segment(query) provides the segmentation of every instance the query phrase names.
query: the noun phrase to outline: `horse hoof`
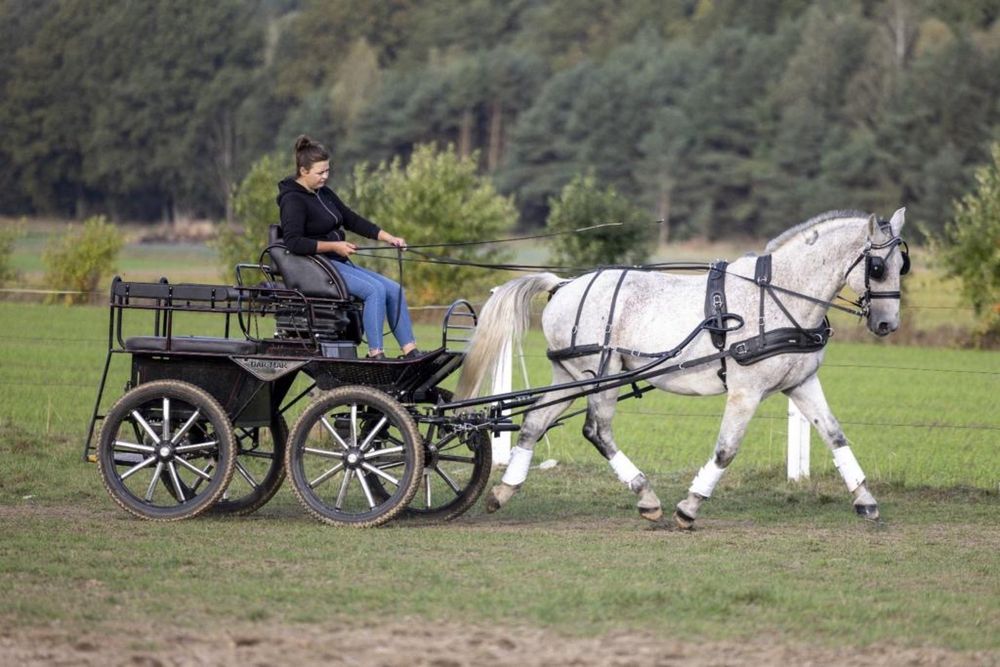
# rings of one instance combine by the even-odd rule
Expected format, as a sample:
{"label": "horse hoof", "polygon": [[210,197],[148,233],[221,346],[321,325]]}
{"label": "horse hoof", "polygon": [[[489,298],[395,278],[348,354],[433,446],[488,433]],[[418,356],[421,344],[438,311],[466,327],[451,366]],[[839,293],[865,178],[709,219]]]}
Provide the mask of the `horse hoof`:
{"label": "horse hoof", "polygon": [[880,517],[878,506],[873,504],[866,505],[853,505],[858,516],[869,521],[877,521]]}
{"label": "horse hoof", "polygon": [[649,508],[639,507],[638,510],[641,517],[647,520],[655,522],[660,520],[663,515],[662,508],[658,506]]}
{"label": "horse hoof", "polygon": [[693,527],[695,519],[685,514],[679,510],[675,510],[673,517],[675,522],[679,529],[684,530],[691,530]]}
{"label": "horse hoof", "polygon": [[486,501],[486,511],[489,513],[494,513],[506,504],[517,491],[520,486],[513,486],[502,482],[491,489]]}
{"label": "horse hoof", "polygon": [[486,499],[486,509],[487,513],[494,513],[499,510],[502,506],[502,504],[498,498],[496,497],[495,490],[491,490]]}

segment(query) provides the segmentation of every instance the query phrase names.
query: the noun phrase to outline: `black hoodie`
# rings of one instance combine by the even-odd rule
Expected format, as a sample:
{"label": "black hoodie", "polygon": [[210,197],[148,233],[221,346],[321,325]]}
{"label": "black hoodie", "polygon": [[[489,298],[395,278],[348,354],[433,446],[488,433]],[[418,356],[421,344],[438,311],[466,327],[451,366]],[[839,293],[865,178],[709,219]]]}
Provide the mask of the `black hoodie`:
{"label": "black hoodie", "polygon": [[[378,226],[348,208],[332,190],[325,186],[314,192],[302,186],[292,177],[287,177],[278,184],[279,193],[277,197],[284,244],[294,253],[304,255],[317,254],[317,241],[345,241],[344,228],[367,238],[377,239],[380,230]],[[323,253],[328,258],[346,262],[346,258],[336,253]]]}

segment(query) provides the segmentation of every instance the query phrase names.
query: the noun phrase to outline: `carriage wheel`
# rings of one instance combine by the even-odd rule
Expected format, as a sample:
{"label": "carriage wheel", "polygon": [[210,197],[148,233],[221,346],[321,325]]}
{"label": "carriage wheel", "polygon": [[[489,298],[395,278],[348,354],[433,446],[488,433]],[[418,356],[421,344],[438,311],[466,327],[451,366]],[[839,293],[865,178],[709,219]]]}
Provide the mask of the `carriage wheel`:
{"label": "carriage wheel", "polygon": [[98,465],[105,487],[115,502],[132,514],[149,520],[170,521],[193,517],[205,511],[222,496],[232,477],[236,457],[232,428],[224,410],[212,396],[194,385],[179,381],[163,380],[140,385],[123,395],[104,418],[98,445]]}
{"label": "carriage wheel", "polygon": [[280,413],[274,413],[270,427],[235,428],[237,455],[233,477],[222,497],[213,507],[211,511],[236,515],[248,515],[265,505],[276,493],[285,479],[285,457],[288,429],[286,421]]}
{"label": "carriage wheel", "polygon": [[487,433],[482,431],[469,431],[454,438],[439,447],[440,439],[435,443],[425,441],[425,467],[418,492],[406,509],[403,516],[412,520],[433,522],[451,520],[461,515],[475,504],[484,490],[491,472],[492,460],[491,444]]}
{"label": "carriage wheel", "polygon": [[[431,522],[451,520],[461,515],[475,504],[485,488],[491,472],[492,460],[491,444],[487,433],[483,431],[469,431],[457,434],[447,428],[443,430],[431,424],[420,424],[424,449],[424,468],[420,486],[413,500],[409,503],[402,516],[410,520]],[[441,402],[452,401],[452,392],[439,388],[438,392]]]}
{"label": "carriage wheel", "polygon": [[420,435],[409,413],[395,400],[383,392],[364,386],[340,387],[326,393],[306,408],[293,427],[286,456],[286,466],[296,494],[306,510],[325,523],[370,527],[387,522],[403,510],[417,491],[423,467],[423,454]]}

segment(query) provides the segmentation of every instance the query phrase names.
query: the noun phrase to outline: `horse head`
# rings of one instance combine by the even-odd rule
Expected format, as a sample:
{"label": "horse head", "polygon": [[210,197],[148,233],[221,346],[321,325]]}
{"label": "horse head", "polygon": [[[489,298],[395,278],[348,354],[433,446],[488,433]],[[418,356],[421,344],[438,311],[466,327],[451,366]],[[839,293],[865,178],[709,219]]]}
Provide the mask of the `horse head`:
{"label": "horse head", "polygon": [[909,271],[910,263],[907,244],[901,239],[901,230],[905,223],[905,208],[899,208],[888,222],[873,215],[869,217],[867,237],[858,257],[847,271],[846,284],[860,296],[860,304],[870,331],[878,336],[885,336],[895,331],[900,323],[901,276]]}

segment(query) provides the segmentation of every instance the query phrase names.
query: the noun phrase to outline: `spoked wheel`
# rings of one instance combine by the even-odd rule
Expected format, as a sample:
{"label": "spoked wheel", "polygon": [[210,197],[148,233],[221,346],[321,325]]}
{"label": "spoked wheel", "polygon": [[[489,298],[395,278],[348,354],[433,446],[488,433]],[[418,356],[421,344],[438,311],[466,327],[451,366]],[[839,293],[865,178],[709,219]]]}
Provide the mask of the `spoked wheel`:
{"label": "spoked wheel", "polygon": [[132,514],[149,520],[170,521],[193,517],[207,510],[221,497],[232,477],[236,457],[232,428],[226,413],[213,397],[196,386],[181,381],[163,380],[140,385],[123,395],[105,417],[98,442],[98,465],[105,487],[115,502]]}
{"label": "spoked wheel", "polygon": [[235,427],[235,436],[237,454],[234,473],[230,484],[219,501],[213,507],[211,511],[236,515],[248,515],[265,505],[276,493],[285,479],[285,458],[288,429],[286,421],[279,412],[272,416],[271,428],[258,427],[248,428]]}
{"label": "spoked wheel", "polygon": [[417,492],[423,467],[423,453],[420,434],[408,412],[389,395],[369,387],[349,385],[326,393],[306,408],[293,427],[286,456],[286,466],[296,494],[305,508],[318,519],[331,524],[370,527],[387,522],[403,510]]}
{"label": "spoked wheel", "polygon": [[[407,507],[403,515],[407,519],[430,522],[451,520],[461,515],[476,503],[487,483],[491,472],[492,460],[491,444],[487,433],[483,431],[457,432],[448,427],[431,424],[421,424],[424,450],[424,471],[417,494]],[[438,387],[439,401],[446,402],[452,401],[452,392]]]}
{"label": "spoked wheel", "polygon": [[435,521],[447,521],[458,517],[474,505],[482,493],[490,476],[492,461],[491,444],[487,433],[480,431],[470,431],[443,437],[440,433],[436,442],[424,440],[425,464],[420,486],[416,495],[402,515],[410,520]]}

